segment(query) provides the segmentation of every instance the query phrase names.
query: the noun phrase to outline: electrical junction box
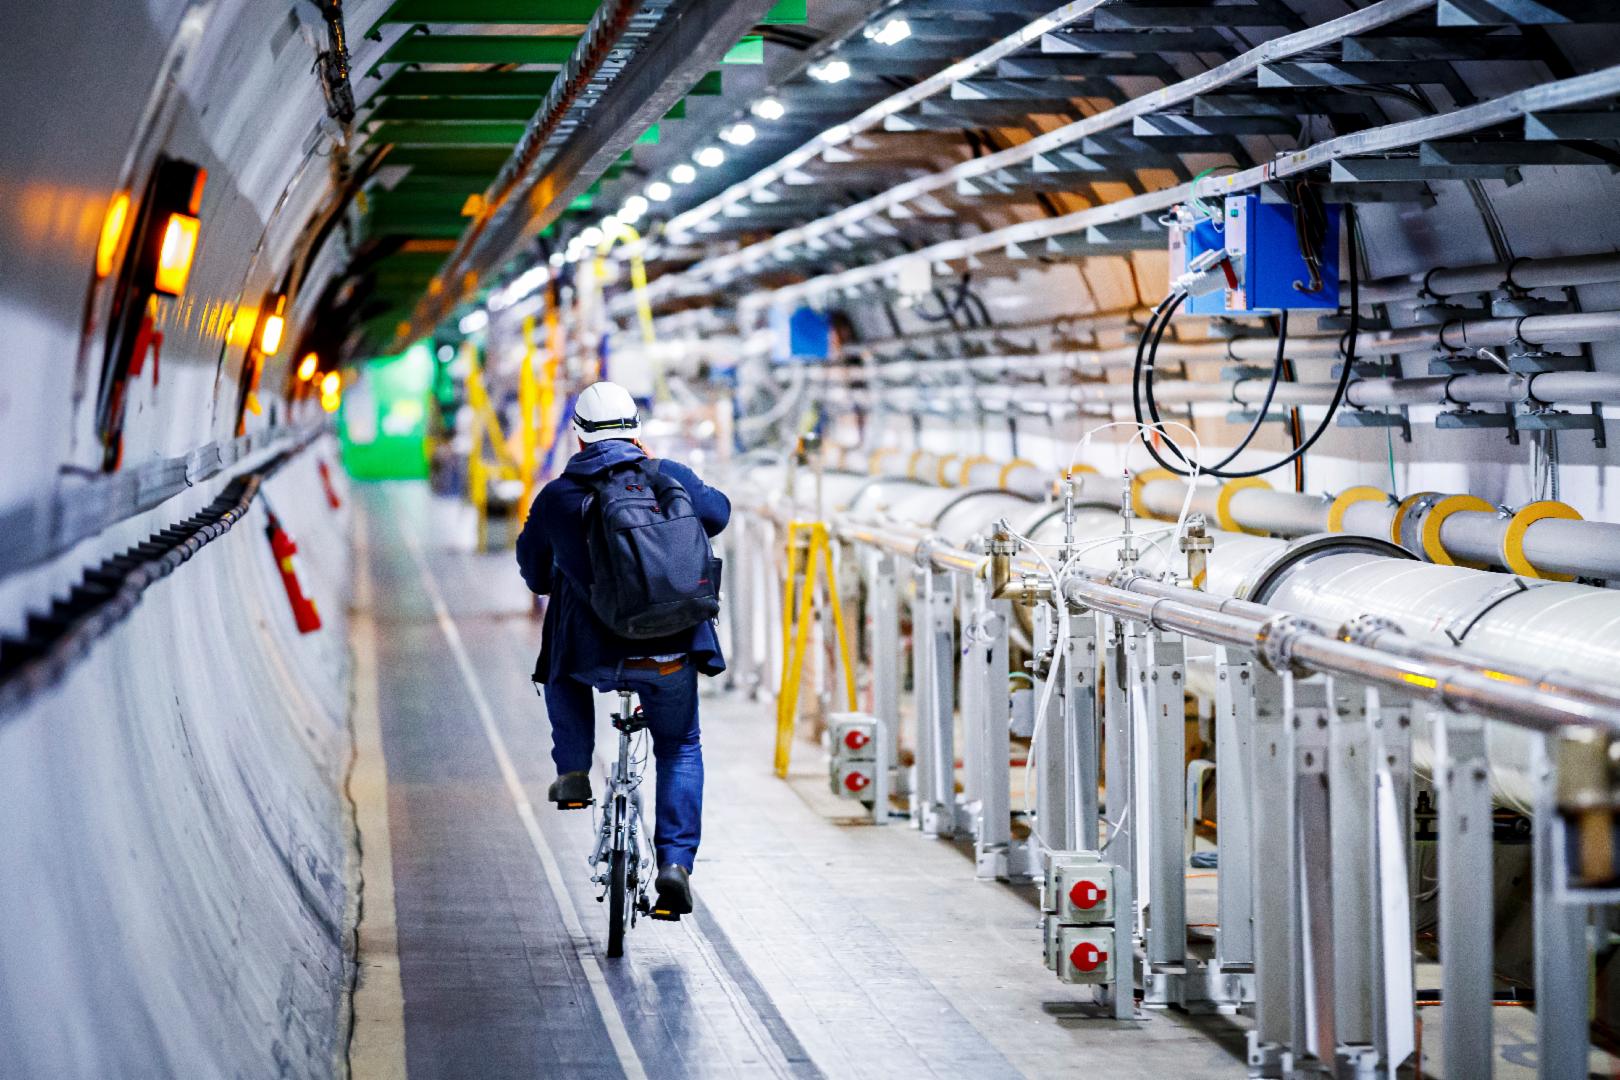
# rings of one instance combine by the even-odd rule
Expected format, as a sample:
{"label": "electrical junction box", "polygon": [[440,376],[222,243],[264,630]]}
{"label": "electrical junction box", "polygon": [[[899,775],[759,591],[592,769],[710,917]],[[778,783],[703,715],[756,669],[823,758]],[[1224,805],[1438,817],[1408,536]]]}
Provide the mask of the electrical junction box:
{"label": "electrical junction box", "polygon": [[[1169,227],[1169,278],[1173,282],[1185,272],[1189,262],[1210,250],[1225,249],[1225,238],[1221,228],[1212,218],[1205,218],[1188,225],[1177,222]],[[1201,295],[1189,295],[1178,309],[1178,314],[1221,316],[1227,314],[1225,292],[1221,288]],[[1214,273],[1221,274],[1219,268]]]}
{"label": "electrical junction box", "polygon": [[1041,893],[1041,911],[1058,915],[1062,910],[1064,876],[1072,871],[1107,871],[1096,852],[1074,851],[1070,852],[1053,852],[1047,857],[1046,872]]}
{"label": "electrical junction box", "polygon": [[1062,926],[1058,936],[1058,974],[1061,981],[1073,984],[1107,984],[1113,979],[1113,960],[1112,955],[1114,933],[1111,927],[1088,927]]}
{"label": "electrical junction box", "polygon": [[[1312,293],[1303,290],[1311,279],[1295,225],[1293,208],[1286,204],[1263,203],[1256,194],[1227,196],[1225,203],[1223,235],[1225,249],[1239,284],[1224,291],[1224,315],[1274,314],[1286,310],[1336,310],[1339,305],[1339,255],[1340,207],[1331,205],[1324,207],[1326,226],[1320,239],[1321,287]],[[1200,252],[1188,247],[1188,261]]]}
{"label": "electrical junction box", "polygon": [[829,716],[829,732],[832,754],[835,758],[870,760],[876,758],[876,723],[874,717],[861,713],[839,713]]}
{"label": "electrical junction box", "polygon": [[1056,888],[1059,919],[1066,924],[1111,924],[1113,917],[1113,868],[1110,864],[1096,863],[1091,865],[1072,865],[1059,868],[1056,875]]}
{"label": "electrical junction box", "polygon": [[831,769],[830,781],[833,794],[843,798],[871,803],[872,799],[870,792],[875,782],[875,761],[856,761],[834,762]]}
{"label": "electrical junction box", "polygon": [[876,782],[877,726],[874,717],[861,713],[839,713],[829,716],[829,782],[833,794],[842,798],[871,802],[871,790]]}
{"label": "electrical junction box", "polygon": [[800,307],[790,311],[784,307],[772,308],[769,314],[769,325],[772,361],[776,364],[825,362],[829,358],[831,343],[831,326],[828,316],[809,307]]}

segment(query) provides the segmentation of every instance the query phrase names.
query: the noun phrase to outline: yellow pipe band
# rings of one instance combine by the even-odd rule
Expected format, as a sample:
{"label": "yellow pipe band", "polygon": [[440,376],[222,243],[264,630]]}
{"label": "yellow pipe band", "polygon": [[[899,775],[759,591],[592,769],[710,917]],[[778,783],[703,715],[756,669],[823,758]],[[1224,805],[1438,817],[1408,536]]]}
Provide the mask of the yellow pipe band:
{"label": "yellow pipe band", "polygon": [[1226,531],[1246,533],[1252,535],[1269,535],[1263,530],[1253,529],[1244,527],[1233,518],[1230,509],[1231,500],[1239,491],[1257,488],[1271,490],[1271,485],[1261,477],[1246,477],[1232,480],[1222,485],[1217,496],[1216,511],[1217,523]]}
{"label": "yellow pipe band", "polygon": [[1424,555],[1432,562],[1441,565],[1457,565],[1480,569],[1484,564],[1459,561],[1443,548],[1440,535],[1442,525],[1447,518],[1456,512],[1478,512],[1495,513],[1496,507],[1478,496],[1463,494],[1445,496],[1433,505],[1421,522],[1420,537]]}
{"label": "yellow pipe band", "polygon": [[1365,485],[1358,485],[1346,489],[1336,496],[1328,511],[1327,530],[1335,533],[1344,532],[1344,518],[1349,508],[1356,503],[1374,501],[1387,502],[1390,497],[1387,493],[1376,487]]}
{"label": "yellow pipe band", "polygon": [[1130,493],[1130,500],[1133,511],[1138,517],[1150,518],[1155,516],[1147,509],[1142,500],[1142,491],[1146,484],[1160,479],[1175,480],[1185,479],[1167,469],[1161,468],[1152,468],[1136,474],[1131,478]]}
{"label": "yellow pipe band", "polygon": [[1035,468],[1035,463],[1027,459],[1015,458],[1003,465],[996,484],[1004,490],[1011,473],[1017,469],[1026,467]]}
{"label": "yellow pipe band", "polygon": [[1580,513],[1565,503],[1549,500],[1530,502],[1518,510],[1509,521],[1502,542],[1503,563],[1515,574],[1527,577],[1557,581],[1572,581],[1574,576],[1538,570],[1528,559],[1524,550],[1525,536],[1530,526],[1539,521],[1551,519],[1582,520]]}

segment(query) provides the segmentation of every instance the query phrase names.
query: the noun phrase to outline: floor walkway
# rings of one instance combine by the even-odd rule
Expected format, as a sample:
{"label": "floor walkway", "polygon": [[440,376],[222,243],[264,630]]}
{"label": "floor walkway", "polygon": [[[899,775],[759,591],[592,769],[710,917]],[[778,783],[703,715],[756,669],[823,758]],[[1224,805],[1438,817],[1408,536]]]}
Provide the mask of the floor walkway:
{"label": "floor walkway", "polygon": [[767,707],[714,694],[703,699],[707,775],[705,838],[694,879],[699,911],[681,922],[638,924],[621,961],[603,955],[606,915],[589,881],[590,815],[557,813],[543,798],[553,774],[544,711],[528,680],[540,633],[510,555],[467,554],[468,521],[456,505],[431,499],[423,485],[359,487],[360,570],[355,625],[359,759],[356,784],[367,882],[354,1056],[355,1077],[718,1077],[1195,1077],[1242,1076],[1241,1031],[1229,1021],[1154,1013],[1133,1024],[1084,1018],[1085,992],[1064,987],[1044,967],[1032,893],[974,881],[971,861],[952,844],[924,839],[902,823],[883,828],[860,824],[826,790],[819,754],[801,742],[797,774],[785,783],[771,775],[771,714]]}

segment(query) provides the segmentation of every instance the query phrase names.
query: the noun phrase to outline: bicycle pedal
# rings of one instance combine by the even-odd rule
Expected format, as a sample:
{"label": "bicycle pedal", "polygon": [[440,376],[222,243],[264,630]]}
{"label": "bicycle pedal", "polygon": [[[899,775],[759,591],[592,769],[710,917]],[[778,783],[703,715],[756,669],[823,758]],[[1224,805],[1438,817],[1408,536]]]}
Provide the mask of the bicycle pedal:
{"label": "bicycle pedal", "polygon": [[560,810],[571,810],[584,809],[594,805],[594,800],[586,800],[584,801],[559,801],[555,803],[556,807]]}
{"label": "bicycle pedal", "polygon": [[655,907],[651,911],[649,917],[654,920],[659,921],[669,921],[673,922],[681,920],[681,913]]}

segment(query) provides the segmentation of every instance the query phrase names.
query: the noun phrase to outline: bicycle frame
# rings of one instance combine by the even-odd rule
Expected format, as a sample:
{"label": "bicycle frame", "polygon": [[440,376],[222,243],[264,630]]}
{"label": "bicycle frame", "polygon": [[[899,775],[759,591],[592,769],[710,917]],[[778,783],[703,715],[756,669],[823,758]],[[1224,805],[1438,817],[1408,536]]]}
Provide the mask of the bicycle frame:
{"label": "bicycle frame", "polygon": [[[617,758],[609,774],[597,844],[588,862],[597,870],[591,881],[602,886],[598,901],[611,900],[608,956],[622,956],[624,932],[651,909],[647,894],[652,860],[642,841],[642,818],[640,789],[645,752],[639,757],[635,754],[636,736],[646,729],[639,710],[632,710],[633,691],[620,691],[620,709],[613,717],[613,725],[620,735]],[[616,859],[622,853],[624,869],[623,881],[615,881]],[[616,887],[623,890],[623,895],[614,895]]]}

